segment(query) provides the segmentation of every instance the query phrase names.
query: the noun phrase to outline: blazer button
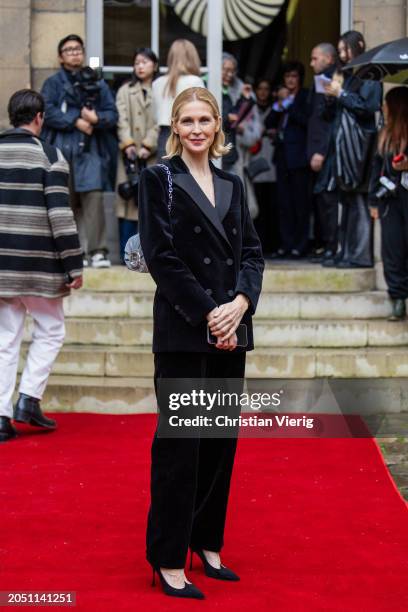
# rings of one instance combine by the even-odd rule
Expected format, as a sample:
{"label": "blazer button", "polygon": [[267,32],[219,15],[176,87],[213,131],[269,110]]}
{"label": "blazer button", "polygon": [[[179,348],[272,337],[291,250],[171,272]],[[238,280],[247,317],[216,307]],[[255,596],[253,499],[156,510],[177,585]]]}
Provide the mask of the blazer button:
{"label": "blazer button", "polygon": [[232,234],[235,235],[237,235],[237,229],[235,228],[232,229]]}
{"label": "blazer button", "polygon": [[212,295],[213,292],[212,289],[206,289],[205,292],[206,290],[206,294],[211,295]]}
{"label": "blazer button", "polygon": [[234,295],[234,291],[232,290],[228,290],[227,295],[231,297],[235,296]]}
{"label": "blazer button", "polygon": [[227,265],[232,266],[234,262],[233,263],[233,259],[229,258],[226,261]]}
{"label": "blazer button", "polygon": [[174,307],[176,311],[180,311],[180,306],[179,305],[175,305]]}
{"label": "blazer button", "polygon": [[209,264],[211,263],[211,259],[209,257],[205,257],[203,261],[204,263],[208,265]]}
{"label": "blazer button", "polygon": [[194,232],[198,234],[202,231],[202,228],[199,226],[195,226],[194,228]]}

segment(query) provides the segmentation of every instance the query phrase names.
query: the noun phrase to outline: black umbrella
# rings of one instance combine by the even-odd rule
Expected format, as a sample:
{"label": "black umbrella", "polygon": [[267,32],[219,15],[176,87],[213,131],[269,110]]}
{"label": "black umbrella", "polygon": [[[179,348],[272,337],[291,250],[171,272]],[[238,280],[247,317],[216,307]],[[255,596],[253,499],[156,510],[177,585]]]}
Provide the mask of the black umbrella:
{"label": "black umbrella", "polygon": [[394,41],[382,44],[365,53],[361,54],[345,66],[345,70],[350,68],[354,69],[356,75],[361,78],[375,80],[383,80],[386,76],[395,74],[408,69],[408,38],[404,38]]}

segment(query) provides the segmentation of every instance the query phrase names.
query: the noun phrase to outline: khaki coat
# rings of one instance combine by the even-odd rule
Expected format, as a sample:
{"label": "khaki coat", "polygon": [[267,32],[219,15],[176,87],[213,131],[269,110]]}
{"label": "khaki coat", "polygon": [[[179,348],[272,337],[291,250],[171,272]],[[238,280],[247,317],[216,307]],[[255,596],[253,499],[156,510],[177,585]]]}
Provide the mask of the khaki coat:
{"label": "khaki coat", "polygon": [[[118,127],[119,149],[116,186],[127,180],[125,169],[121,152],[128,146],[134,144],[138,150],[143,146],[149,149],[152,154],[147,161],[148,166],[156,162],[155,154],[157,147],[158,129],[153,118],[151,89],[149,88],[145,97],[140,81],[135,84],[126,83],[118,90],[116,101],[117,109],[119,114]],[[119,218],[138,220],[138,210],[133,200],[126,201],[116,193],[116,213]]]}

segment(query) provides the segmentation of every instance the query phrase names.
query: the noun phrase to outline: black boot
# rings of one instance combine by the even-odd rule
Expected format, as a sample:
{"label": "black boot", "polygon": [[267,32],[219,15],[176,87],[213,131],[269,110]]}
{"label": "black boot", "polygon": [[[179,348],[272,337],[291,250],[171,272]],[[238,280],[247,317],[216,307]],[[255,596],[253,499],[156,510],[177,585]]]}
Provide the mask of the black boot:
{"label": "black boot", "polygon": [[52,430],[56,429],[56,421],[45,416],[42,412],[40,406],[40,401],[36,398],[20,393],[18,400],[14,408],[14,421],[24,423]]}
{"label": "black boot", "polygon": [[388,319],[388,321],[392,321],[393,322],[402,320],[406,318],[406,307],[405,300],[403,299],[392,299],[392,313]]}
{"label": "black boot", "polygon": [[12,439],[16,437],[17,433],[11,422],[11,418],[4,416],[0,416],[0,442],[4,442]]}

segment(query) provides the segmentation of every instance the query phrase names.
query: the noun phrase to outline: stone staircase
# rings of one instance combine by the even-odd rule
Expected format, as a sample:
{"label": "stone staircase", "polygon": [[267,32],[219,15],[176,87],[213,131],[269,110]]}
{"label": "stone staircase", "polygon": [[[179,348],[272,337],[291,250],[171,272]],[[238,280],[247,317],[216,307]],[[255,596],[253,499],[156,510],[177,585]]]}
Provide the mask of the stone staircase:
{"label": "stone staircase", "polygon": [[[386,291],[377,289],[376,270],[340,270],[305,264],[282,263],[266,266],[264,286],[255,321],[256,351],[248,353],[247,374],[248,379],[309,379],[326,377],[381,380],[387,386],[398,384],[398,379],[408,376],[408,323],[390,323],[385,320],[391,310]],[[67,335],[65,344],[54,367],[43,404],[49,410],[121,413],[150,412],[156,411],[152,382],[153,360],[151,352],[152,324],[151,318],[154,284],[149,275],[131,273],[123,267],[114,267],[108,270],[86,270],[84,288],[65,301]],[[29,339],[30,325],[28,321],[25,340]]]}

